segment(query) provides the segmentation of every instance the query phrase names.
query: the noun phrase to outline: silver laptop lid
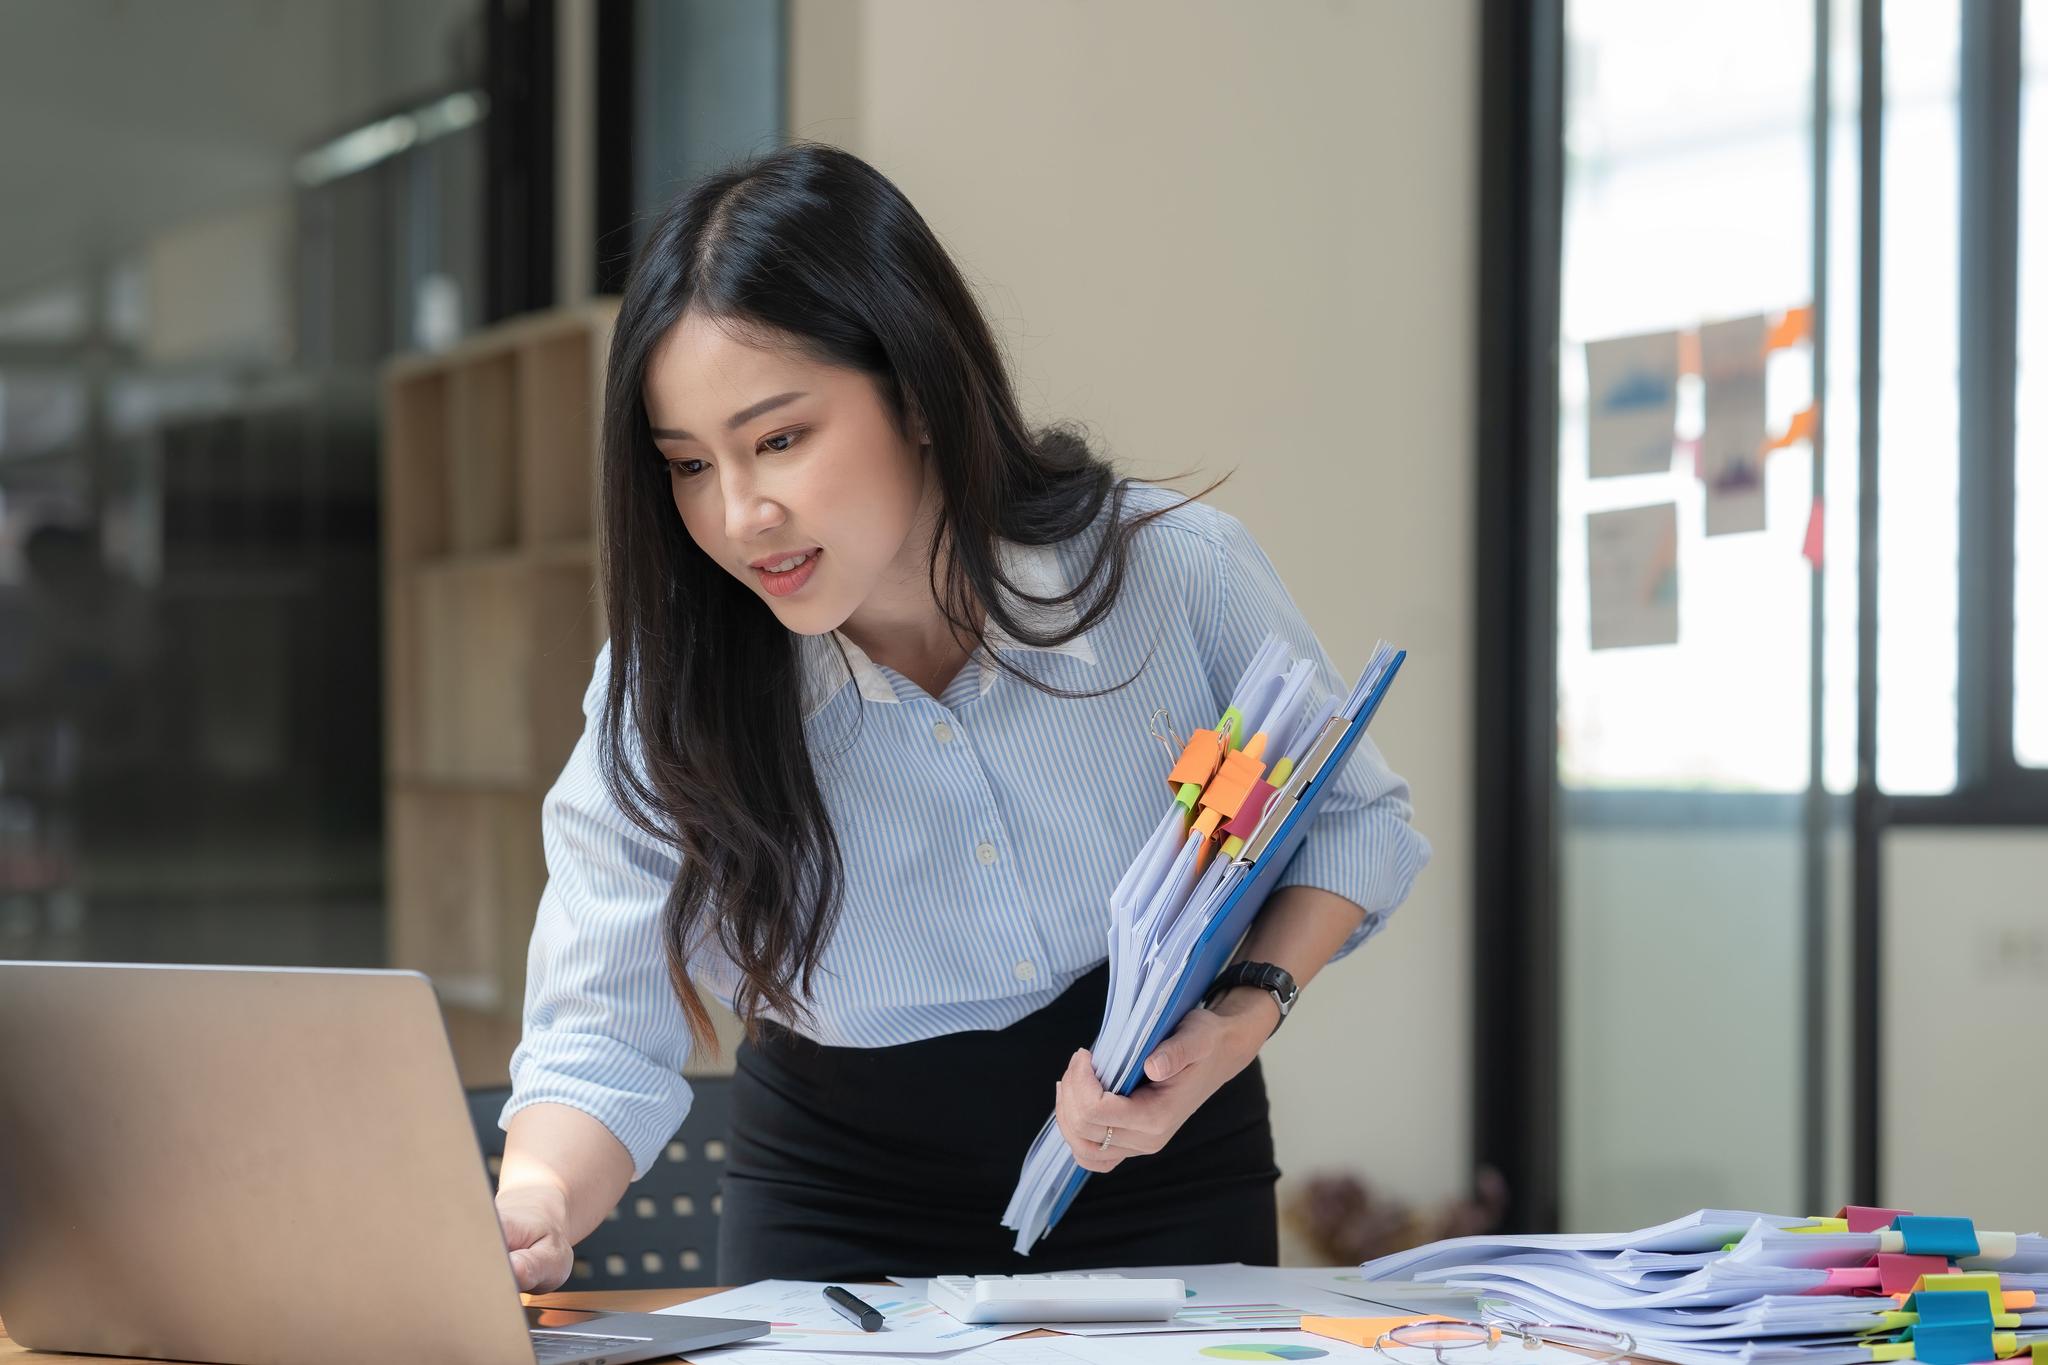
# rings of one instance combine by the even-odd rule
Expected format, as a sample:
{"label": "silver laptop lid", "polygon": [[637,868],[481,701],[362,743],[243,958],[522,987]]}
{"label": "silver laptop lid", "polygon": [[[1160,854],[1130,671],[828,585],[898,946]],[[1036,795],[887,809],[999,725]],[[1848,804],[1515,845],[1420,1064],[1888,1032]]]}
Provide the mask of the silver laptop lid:
{"label": "silver laptop lid", "polygon": [[17,1343],[47,1349],[227,1362],[532,1361],[524,1317],[437,1003],[425,977],[405,972],[0,962],[0,1317]]}

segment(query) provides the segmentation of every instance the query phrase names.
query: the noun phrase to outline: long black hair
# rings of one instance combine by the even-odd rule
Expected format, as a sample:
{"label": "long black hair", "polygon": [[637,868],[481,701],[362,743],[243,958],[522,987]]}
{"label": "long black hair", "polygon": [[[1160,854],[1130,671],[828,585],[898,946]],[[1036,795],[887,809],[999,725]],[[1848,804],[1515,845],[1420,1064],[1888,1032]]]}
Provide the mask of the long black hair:
{"label": "long black hair", "polygon": [[[715,940],[741,973],[734,1006],[751,1032],[766,1013],[802,1021],[812,975],[836,920],[844,873],[805,735],[797,640],[755,593],[697,548],[676,512],[664,460],[651,440],[642,387],[649,354],[685,315],[872,377],[901,435],[923,426],[942,494],[930,561],[932,592],[962,645],[986,643],[976,607],[1023,644],[1050,648],[1079,636],[1110,611],[1124,579],[1130,535],[1169,507],[1125,518],[1123,480],[1068,423],[1031,431],[1022,420],[999,349],[964,280],[920,215],[895,185],[862,159],[826,144],[799,142],[704,176],[654,219],[625,286],[611,339],[602,419],[600,552],[611,652],[599,758],[611,793],[635,824],[678,851],[681,869],[664,904],[662,930],[672,982],[698,1045],[715,1048],[710,1018],[687,970],[694,947]],[[1058,597],[1033,597],[1002,575],[997,542],[1053,545],[1090,527],[1107,506],[1109,524],[1080,583]],[[1012,614],[1007,597],[1030,605],[1077,603],[1072,629],[1049,634]],[[989,650],[998,667],[1044,692],[1077,697],[1039,682]]]}

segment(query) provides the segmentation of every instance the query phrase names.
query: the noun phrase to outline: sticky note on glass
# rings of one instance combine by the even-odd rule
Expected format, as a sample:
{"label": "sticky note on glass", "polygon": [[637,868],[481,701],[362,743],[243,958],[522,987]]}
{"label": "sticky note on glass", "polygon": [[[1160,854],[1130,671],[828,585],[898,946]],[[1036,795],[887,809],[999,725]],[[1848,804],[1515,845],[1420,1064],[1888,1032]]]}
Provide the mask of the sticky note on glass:
{"label": "sticky note on glass", "polygon": [[1680,337],[1674,330],[1587,342],[1585,349],[1588,377],[1587,433],[1590,477],[1598,478],[1668,472],[1673,461]]}
{"label": "sticky note on glass", "polygon": [[1704,325],[1700,329],[1701,366],[1704,383],[1704,413],[1699,470],[1705,489],[1705,531],[1708,536],[1765,530],[1764,446],[1765,438],[1765,381],[1767,318],[1757,315]]}
{"label": "sticky note on glass", "polygon": [[1678,637],[1677,505],[1669,503],[1592,513],[1587,518],[1588,579],[1590,602],[1590,647],[1596,650],[1621,647],[1676,644]]}

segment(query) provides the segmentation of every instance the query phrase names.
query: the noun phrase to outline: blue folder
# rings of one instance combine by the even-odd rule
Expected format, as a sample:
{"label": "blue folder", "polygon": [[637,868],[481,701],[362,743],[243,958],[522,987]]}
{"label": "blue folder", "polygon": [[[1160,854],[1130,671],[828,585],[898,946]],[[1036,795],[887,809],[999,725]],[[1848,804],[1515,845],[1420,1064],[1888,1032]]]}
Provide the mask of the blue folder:
{"label": "blue folder", "polygon": [[[1406,650],[1396,652],[1382,677],[1374,684],[1333,749],[1304,788],[1259,857],[1250,874],[1234,887],[1198,940],[1163,1012],[1139,1053],[1147,1059],[1199,1002],[1228,962],[1287,865],[1292,861],[1313,819],[1320,796],[1341,769],[1360,736],[1364,734],[1406,656]],[[1076,1168],[1054,1205],[1046,1225],[1046,1235],[1056,1226],[1091,1173]],[[1142,1063],[1118,1090],[1127,1096],[1143,1077]]]}

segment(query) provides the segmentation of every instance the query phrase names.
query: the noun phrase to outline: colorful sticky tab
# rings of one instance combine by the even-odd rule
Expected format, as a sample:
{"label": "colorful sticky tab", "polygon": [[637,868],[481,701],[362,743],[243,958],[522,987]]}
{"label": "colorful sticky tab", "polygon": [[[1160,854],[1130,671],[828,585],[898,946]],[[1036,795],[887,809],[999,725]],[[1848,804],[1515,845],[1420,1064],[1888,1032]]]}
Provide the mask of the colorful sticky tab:
{"label": "colorful sticky tab", "polygon": [[1900,1215],[1894,1221],[1894,1227],[1901,1235],[1903,1249],[1907,1254],[1943,1256],[1950,1259],[1978,1255],[1979,1246],[1972,1220],[1965,1218]]}
{"label": "colorful sticky tab", "polygon": [[1239,806],[1236,814],[1226,821],[1224,828],[1226,833],[1239,839],[1248,838],[1255,829],[1266,808],[1279,789],[1270,782],[1262,778],[1255,780]]}
{"label": "colorful sticky tab", "polygon": [[2018,1253],[2018,1233],[2009,1231],[1994,1231],[1978,1230],[1975,1234],[1978,1246],[1977,1257],[1984,1260],[1999,1261],[2010,1259]]}
{"label": "colorful sticky tab", "polygon": [[1875,1266],[1859,1267],[1838,1267],[1825,1269],[1826,1278],[1823,1283],[1803,1292],[1807,1294],[1844,1294],[1880,1290],[1879,1272]]}
{"label": "colorful sticky tab", "polygon": [[[1802,546],[1802,555],[1816,571],[1822,568],[1824,560],[1825,536],[1825,516],[1823,500],[1817,496],[1812,503],[1807,527]],[[1863,1229],[1869,1231],[1878,1229]]]}
{"label": "colorful sticky tab", "polygon": [[1765,349],[1769,351],[1788,348],[1810,338],[1813,324],[1813,310],[1811,305],[1789,308],[1782,317],[1767,331]]}
{"label": "colorful sticky tab", "polygon": [[1843,1233],[1849,1231],[1847,1220],[1842,1218],[1812,1218],[1805,1224],[1786,1227],[1783,1231],[1795,1233],[1814,1234]]}
{"label": "colorful sticky tab", "polygon": [[1763,446],[1763,452],[1767,454],[1802,442],[1812,442],[1817,434],[1819,418],[1818,403],[1794,413],[1784,434],[1768,439]]}
{"label": "colorful sticky tab", "polygon": [[1910,1210],[1877,1208],[1865,1206],[1845,1205],[1837,1210],[1835,1217],[1846,1221],[1850,1231],[1859,1234],[1879,1231],[1891,1226],[1895,1219],[1903,1215],[1910,1215]]}

